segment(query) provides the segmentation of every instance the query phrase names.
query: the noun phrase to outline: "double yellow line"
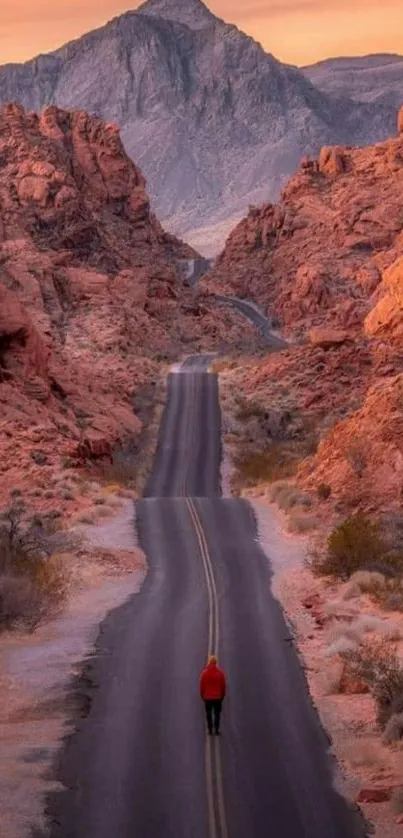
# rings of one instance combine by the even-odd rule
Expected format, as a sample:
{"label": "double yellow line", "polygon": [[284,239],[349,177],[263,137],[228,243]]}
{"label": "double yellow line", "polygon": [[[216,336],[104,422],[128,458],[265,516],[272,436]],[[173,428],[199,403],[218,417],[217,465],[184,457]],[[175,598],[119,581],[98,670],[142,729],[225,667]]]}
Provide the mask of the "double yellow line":
{"label": "double yellow line", "polygon": [[[223,787],[223,781],[220,744],[218,738],[206,736],[206,775],[209,821],[209,838],[229,838]],[[193,500],[187,497],[186,502],[196,534],[203,563],[205,574],[208,594],[209,610],[208,655],[218,654],[219,642],[219,612],[217,588],[215,579],[213,566],[202,524]]]}

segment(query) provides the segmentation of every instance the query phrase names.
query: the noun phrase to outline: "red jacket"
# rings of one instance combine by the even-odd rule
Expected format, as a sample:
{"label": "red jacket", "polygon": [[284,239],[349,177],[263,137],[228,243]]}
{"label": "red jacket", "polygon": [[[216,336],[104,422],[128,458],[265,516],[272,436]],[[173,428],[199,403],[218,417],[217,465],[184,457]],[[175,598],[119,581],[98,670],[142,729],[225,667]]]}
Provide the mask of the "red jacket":
{"label": "red jacket", "polygon": [[209,700],[220,700],[224,699],[226,692],[226,680],[225,673],[215,664],[209,664],[203,671],[200,678],[200,693],[201,697],[204,701]]}

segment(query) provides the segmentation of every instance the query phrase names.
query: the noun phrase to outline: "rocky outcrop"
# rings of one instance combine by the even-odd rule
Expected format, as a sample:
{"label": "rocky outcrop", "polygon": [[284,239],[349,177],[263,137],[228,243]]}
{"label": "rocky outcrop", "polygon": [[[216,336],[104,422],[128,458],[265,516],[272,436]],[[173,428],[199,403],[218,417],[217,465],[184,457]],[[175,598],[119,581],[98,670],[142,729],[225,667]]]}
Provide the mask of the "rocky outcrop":
{"label": "rocky outcrop", "polygon": [[[280,63],[251,38],[215,17],[201,0],[149,0],[134,12],[130,11],[55,52],[20,65],[0,67],[0,104],[15,100],[31,111],[49,105],[83,110],[120,125],[125,147],[134,160],[141,160],[156,211],[171,230],[204,246],[205,255],[215,255],[222,246],[226,235],[251,202],[277,200],[282,186],[303,155],[315,156],[322,146],[372,143],[387,137],[395,127],[396,114],[394,101],[351,101],[350,88],[336,98],[316,88],[302,70]],[[57,138],[59,128],[49,120],[50,137]],[[60,200],[68,200],[68,192],[62,191]],[[330,166],[337,165],[333,151]]]}
{"label": "rocky outcrop", "polygon": [[[234,372],[232,386],[263,413],[274,407],[291,417],[286,430],[287,443],[301,452],[296,481],[329,524],[329,516],[346,517],[359,509],[372,513],[393,509],[401,513],[403,477],[403,351],[403,222],[402,205],[403,177],[403,134],[368,149],[341,148],[324,149],[316,162],[305,158],[299,171],[284,188],[280,204],[254,208],[229,237],[226,248],[202,284],[213,291],[254,299],[293,338],[286,352],[254,361],[245,369]],[[268,443],[267,433],[253,436],[264,448]]]}
{"label": "rocky outcrop", "polygon": [[[0,398],[2,406],[0,425],[0,473],[8,474],[0,494],[0,507],[9,488],[34,480],[42,480],[68,460],[80,461],[109,457],[114,446],[139,433],[142,424],[133,411],[133,400],[158,372],[157,358],[169,360],[190,352],[256,336],[240,316],[219,310],[183,287],[176,261],[195,256],[194,252],[165,231],[151,212],[143,174],[126,155],[116,126],[82,112],[69,112],[50,107],[41,114],[27,113],[19,105],[8,105],[0,111]],[[31,459],[38,443],[41,462]]]}
{"label": "rocky outcrop", "polygon": [[401,209],[401,196],[403,188],[403,134],[370,148],[324,147],[316,161],[305,158],[299,170],[284,188],[280,202],[251,208],[249,213],[231,234],[213,269],[201,284],[207,290],[251,298],[279,322],[285,331],[299,335],[311,327],[330,326],[337,329],[360,331],[364,320],[373,304],[372,296],[381,282],[383,272],[403,253],[403,217]]}
{"label": "rocky outcrop", "polygon": [[343,173],[347,170],[348,160],[346,150],[339,147],[322,147],[319,155],[318,164],[318,168],[319,172],[329,175],[338,175]]}
{"label": "rocky outcrop", "polygon": [[390,338],[403,339],[403,257],[399,257],[384,273],[378,296],[379,299],[375,306],[370,312],[365,321],[365,329],[368,335],[373,336],[380,336],[385,335]]}
{"label": "rocky outcrop", "polygon": [[348,332],[329,328],[316,328],[309,331],[309,340],[312,345],[325,349],[327,349],[347,342],[349,338]]}
{"label": "rocky outcrop", "polygon": [[398,132],[399,134],[403,134],[403,106],[402,106],[399,111],[398,116]]}
{"label": "rocky outcrop", "polygon": [[322,481],[330,485],[335,496],[351,504],[370,506],[375,509],[381,506],[400,507],[402,500],[403,476],[403,453],[401,449],[401,441],[403,437],[403,374],[388,376],[370,387],[361,409],[352,413],[350,417],[339,423],[324,437],[312,462],[303,466],[301,472],[301,478],[306,487],[315,487]]}

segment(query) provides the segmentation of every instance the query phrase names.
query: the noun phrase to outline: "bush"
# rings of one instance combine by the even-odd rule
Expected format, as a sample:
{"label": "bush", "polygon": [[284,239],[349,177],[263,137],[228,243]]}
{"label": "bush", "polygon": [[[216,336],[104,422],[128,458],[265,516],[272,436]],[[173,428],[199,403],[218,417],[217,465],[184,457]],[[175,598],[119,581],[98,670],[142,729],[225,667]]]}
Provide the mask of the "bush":
{"label": "bush", "polygon": [[288,447],[283,444],[273,444],[268,448],[258,452],[247,452],[236,459],[235,464],[238,473],[237,478],[243,483],[250,485],[255,485],[262,482],[273,482],[280,479],[291,476],[295,473],[297,466],[297,462],[296,458],[292,456]]}
{"label": "bush", "polygon": [[403,735],[403,714],[396,714],[391,716],[385,727],[384,733],[382,739],[383,743],[386,745],[390,745],[402,739]]}
{"label": "bush", "polygon": [[326,556],[322,558],[316,566],[316,570],[326,575],[330,575],[345,579],[350,577],[355,572],[379,560],[386,552],[385,544],[380,534],[379,525],[362,514],[352,516],[333,530],[328,539],[327,552]]}
{"label": "bush", "polygon": [[246,421],[252,418],[265,418],[267,411],[263,406],[258,403],[251,400],[240,400],[238,409],[236,413],[236,418],[241,421]]}
{"label": "bush", "polygon": [[138,469],[129,461],[120,460],[113,463],[103,463],[94,467],[94,474],[108,484],[116,484],[118,488],[122,485],[128,487],[135,487]]}
{"label": "bush", "polygon": [[41,598],[37,589],[30,579],[22,576],[5,575],[0,577],[0,631],[10,630],[19,626],[34,630],[42,618]]}
{"label": "bush", "polygon": [[372,639],[371,646],[366,645],[355,651],[347,652],[345,656],[353,675],[367,684],[375,700],[377,707],[377,719],[382,728],[385,728],[392,715],[403,713],[403,668],[395,653],[385,641]]}
{"label": "bush", "polygon": [[288,528],[290,532],[301,534],[309,532],[317,528],[318,526],[318,520],[315,516],[311,515],[299,515],[295,513],[291,513],[288,523]]}
{"label": "bush", "polygon": [[292,509],[297,506],[300,506],[310,508],[312,504],[311,498],[289,483],[278,483],[271,488],[270,495],[271,501],[277,503],[279,507],[285,511]]}
{"label": "bush", "polygon": [[325,483],[320,483],[317,488],[317,494],[320,500],[326,500],[330,497],[332,490],[331,491],[331,486]]}
{"label": "bush", "polygon": [[0,630],[9,630],[20,627],[33,631],[44,618],[56,612],[65,600],[68,592],[68,577],[65,564],[62,557],[55,556],[48,560],[21,560],[19,565],[16,561],[12,572],[0,577]]}

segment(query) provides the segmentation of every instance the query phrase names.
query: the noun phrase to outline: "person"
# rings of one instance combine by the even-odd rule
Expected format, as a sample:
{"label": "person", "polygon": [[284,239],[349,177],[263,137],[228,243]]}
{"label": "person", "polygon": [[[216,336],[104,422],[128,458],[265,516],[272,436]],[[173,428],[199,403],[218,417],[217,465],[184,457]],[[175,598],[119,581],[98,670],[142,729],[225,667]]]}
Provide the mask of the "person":
{"label": "person", "polygon": [[216,735],[220,735],[220,724],[222,705],[227,690],[226,677],[224,671],[219,668],[217,664],[217,659],[215,655],[211,655],[208,660],[208,664],[203,670],[200,677],[200,694],[205,706],[207,725],[209,735],[213,735],[213,728]]}

